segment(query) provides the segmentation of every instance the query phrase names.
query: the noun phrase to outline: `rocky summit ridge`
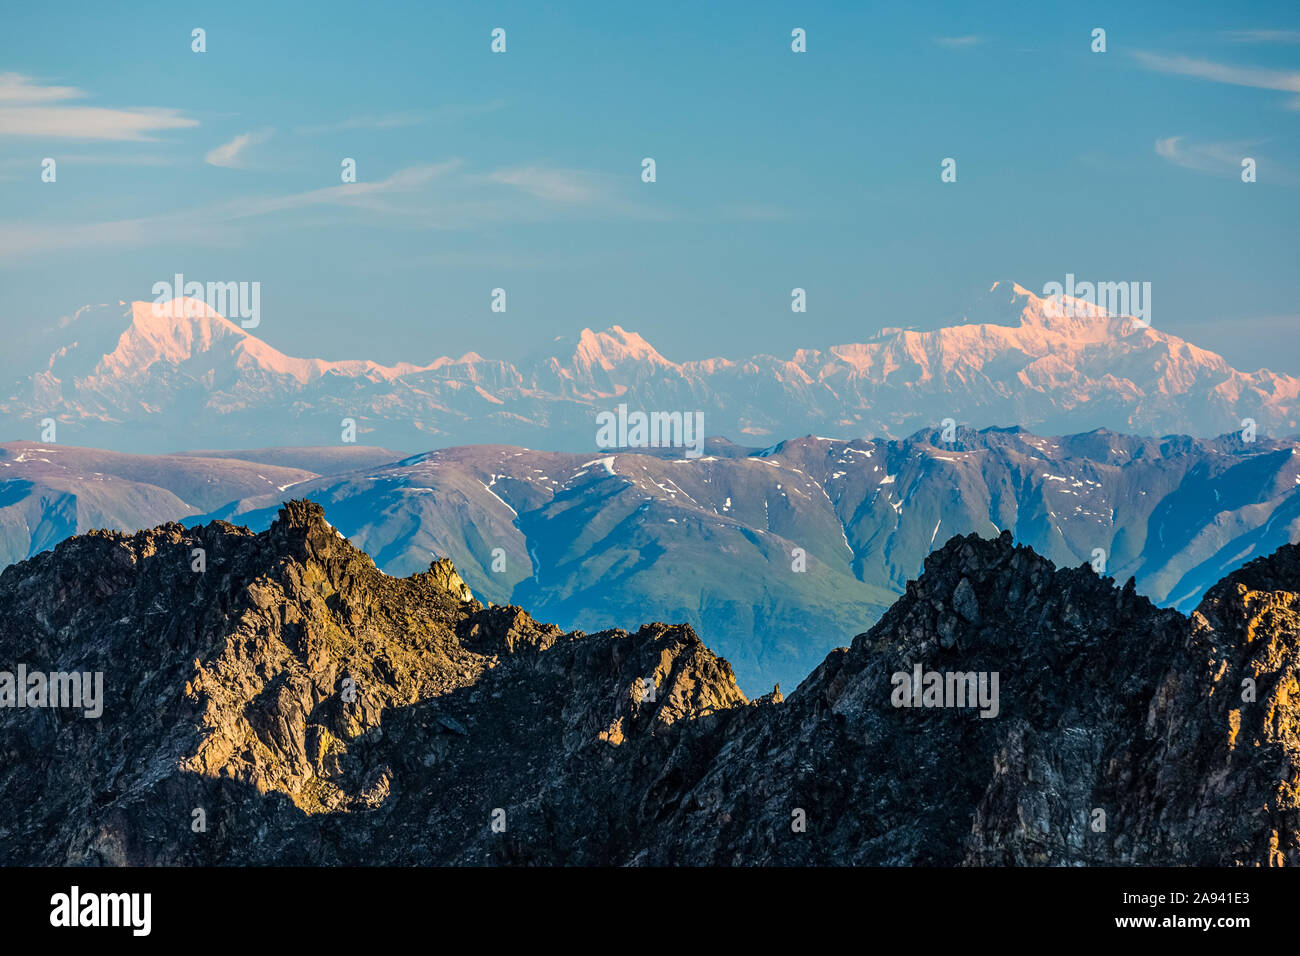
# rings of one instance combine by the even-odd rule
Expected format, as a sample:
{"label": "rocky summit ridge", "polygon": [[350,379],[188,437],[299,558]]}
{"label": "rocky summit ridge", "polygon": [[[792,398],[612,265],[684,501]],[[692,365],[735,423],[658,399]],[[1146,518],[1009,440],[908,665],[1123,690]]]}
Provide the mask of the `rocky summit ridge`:
{"label": "rocky summit ridge", "polygon": [[[1060,569],[1010,537],[956,536],[926,559],[924,571],[873,628],[829,655],[787,699],[779,691],[748,701],[729,667],[687,625],[566,634],[514,607],[481,605],[446,559],[408,578],[388,577],[329,524],[319,504],[293,500],[261,534],[226,523],[82,534],[0,573],[0,670],[103,672],[102,717],[66,707],[0,707],[0,863],[12,864],[273,864],[884,865],[1129,864],[1276,865],[1300,863],[1300,547],[1289,544],[1225,577],[1187,618],[1082,567]],[[930,706],[919,690],[899,696],[899,674],[996,675],[996,707]]]}

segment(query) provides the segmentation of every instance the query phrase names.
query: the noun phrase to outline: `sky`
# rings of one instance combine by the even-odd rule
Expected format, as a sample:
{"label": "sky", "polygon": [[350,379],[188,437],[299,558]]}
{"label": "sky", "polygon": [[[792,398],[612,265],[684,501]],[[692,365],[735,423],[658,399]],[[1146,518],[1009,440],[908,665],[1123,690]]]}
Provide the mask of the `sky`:
{"label": "sky", "polygon": [[[261,283],[261,338],[290,355],[421,362],[469,351],[516,361],[586,327],[635,329],[672,360],[794,351],[864,340],[881,327],[948,325],[997,279],[1036,289],[1073,273],[1079,280],[1152,282],[1152,325],[1224,354],[1237,367],[1300,373],[1300,5],[1289,3],[892,4],[828,3],[314,3],[175,3],[9,5],[0,37],[0,336],[49,327],[85,304],[151,298],[153,285],[181,272],[188,280]],[[790,312],[792,288],[806,289],[807,313]],[[1256,182],[1242,182],[1241,158],[1256,160]],[[492,289],[506,289],[506,312],[491,311]],[[357,182],[340,182],[345,158],[356,160]],[[956,160],[956,182],[940,181],[943,159]],[[806,53],[791,50],[793,29],[806,31]],[[1093,29],[1105,29],[1106,51],[1093,53]],[[644,158],[655,159],[656,182],[642,181]],[[192,51],[194,28],[205,30],[206,52]],[[55,182],[41,181],[44,159],[55,159]],[[505,53],[491,51],[495,28],[505,30]]]}

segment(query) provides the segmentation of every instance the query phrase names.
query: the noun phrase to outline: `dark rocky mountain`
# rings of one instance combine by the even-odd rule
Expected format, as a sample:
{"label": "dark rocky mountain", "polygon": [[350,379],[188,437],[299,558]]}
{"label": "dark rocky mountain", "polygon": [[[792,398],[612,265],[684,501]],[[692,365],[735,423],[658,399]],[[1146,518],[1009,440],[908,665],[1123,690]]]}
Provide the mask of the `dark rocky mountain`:
{"label": "dark rocky mountain", "polygon": [[[1300,864],[1300,687],[1300,549],[1290,544],[1239,569],[1212,588],[1189,619],[1083,567],[1061,569],[1010,537],[956,536],[926,558],[924,572],[874,627],[828,656],[792,695],[745,699],[730,668],[686,625],[648,624],[632,632],[564,633],[515,607],[482,606],[445,559],[408,578],[388,577],[329,524],[318,504],[291,501],[261,534],[224,523],[78,536],[0,573],[0,661],[6,667],[104,673],[103,715],[96,720],[70,708],[0,707],[0,862],[8,864],[1121,864]],[[917,668],[999,676],[993,708],[899,706],[896,677]],[[201,547],[207,568],[191,569]]]}

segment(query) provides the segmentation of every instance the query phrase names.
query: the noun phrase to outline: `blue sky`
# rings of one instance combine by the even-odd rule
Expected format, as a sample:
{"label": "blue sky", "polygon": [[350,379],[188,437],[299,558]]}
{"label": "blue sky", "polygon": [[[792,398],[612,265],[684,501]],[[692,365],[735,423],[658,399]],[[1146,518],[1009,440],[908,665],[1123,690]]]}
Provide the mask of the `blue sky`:
{"label": "blue sky", "polygon": [[[6,11],[0,61],[0,333],[19,336],[93,302],[151,298],[152,284],[180,272],[191,279],[262,283],[262,338],[290,354],[420,361],[471,350],[515,360],[585,326],[634,328],[672,359],[776,353],[862,340],[882,326],[936,327],[999,278],[1036,288],[1065,278],[1151,281],[1154,325],[1224,353],[1237,366],[1300,373],[1300,222],[1300,8],[1293,3],[1221,4],[968,4],[652,3],[276,4],[231,2],[182,11],[173,3],[27,5]],[[1258,160],[1258,183],[1241,183],[1240,156]],[[808,313],[789,312],[792,287],[807,289]],[[340,184],[342,158],[356,159],[359,183]],[[488,311],[493,287],[507,289],[508,312]],[[958,182],[940,183],[942,158],[957,159]],[[40,182],[42,158],[57,159],[57,182]],[[507,53],[490,52],[492,28],[506,29]],[[1090,52],[1092,28],[1106,29],[1107,53]],[[807,53],[790,51],[792,28],[807,30]],[[641,159],[656,159],[657,183],[641,182]],[[192,28],[206,29],[207,53],[191,52]]]}

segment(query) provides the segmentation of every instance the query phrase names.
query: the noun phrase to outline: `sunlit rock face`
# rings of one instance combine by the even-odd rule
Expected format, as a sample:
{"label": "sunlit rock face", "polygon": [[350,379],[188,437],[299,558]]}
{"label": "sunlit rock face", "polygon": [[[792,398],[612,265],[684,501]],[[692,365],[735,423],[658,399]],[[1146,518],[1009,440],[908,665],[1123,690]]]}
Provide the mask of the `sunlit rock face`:
{"label": "sunlit rock face", "polygon": [[[96,864],[1126,864],[1278,865],[1298,863],[1296,668],[1300,660],[1300,549],[1288,545],[1222,580],[1189,619],[1083,567],[1061,569],[1010,538],[955,537],[928,557],[922,573],[876,625],[827,657],[793,692],[747,701],[728,666],[688,627],[649,623],[635,632],[565,633],[514,607],[483,607],[447,561],[405,578],[386,576],[332,526],[319,505],[295,500],[260,534],[225,524],[81,535],[0,574],[0,669],[103,674],[99,716],[30,693],[23,708],[0,700],[0,862]],[[928,684],[901,696],[902,674],[990,676],[979,706]]]}

